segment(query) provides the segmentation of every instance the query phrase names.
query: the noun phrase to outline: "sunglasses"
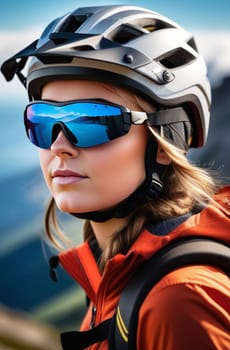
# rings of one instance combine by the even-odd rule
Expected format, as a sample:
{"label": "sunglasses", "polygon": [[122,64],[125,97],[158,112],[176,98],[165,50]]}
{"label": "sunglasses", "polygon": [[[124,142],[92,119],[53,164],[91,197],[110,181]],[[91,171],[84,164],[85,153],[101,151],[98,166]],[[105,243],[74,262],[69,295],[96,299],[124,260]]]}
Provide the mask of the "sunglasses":
{"label": "sunglasses", "polygon": [[49,149],[61,130],[70,142],[75,146],[83,148],[91,147],[103,144],[127,134],[132,124],[144,124],[148,118],[147,112],[132,111],[124,107],[110,103],[91,100],[78,100],[80,101],[60,102],[36,101],[29,104],[26,108],[24,114],[24,122],[28,138],[32,143],[40,148]]}

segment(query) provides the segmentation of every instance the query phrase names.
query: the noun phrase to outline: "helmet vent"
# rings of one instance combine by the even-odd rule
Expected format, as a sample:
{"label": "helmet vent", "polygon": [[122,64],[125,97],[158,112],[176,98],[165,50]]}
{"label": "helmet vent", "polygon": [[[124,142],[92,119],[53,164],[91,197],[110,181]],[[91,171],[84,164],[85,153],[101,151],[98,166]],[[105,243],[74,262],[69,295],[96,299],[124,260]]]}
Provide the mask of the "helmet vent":
{"label": "helmet vent", "polygon": [[168,23],[164,22],[160,20],[156,20],[146,21],[146,20],[141,23],[139,21],[139,24],[146,32],[151,33],[158,30],[169,28],[173,28],[173,26]]}
{"label": "helmet vent", "polygon": [[193,37],[186,43],[191,47],[197,52],[198,52],[198,49],[195,41]]}
{"label": "helmet vent", "polygon": [[84,51],[95,50],[94,47],[93,47],[89,45],[80,45],[82,46],[77,46],[73,47],[74,50],[79,51]]}
{"label": "helmet vent", "polygon": [[49,64],[70,63],[72,61],[72,57],[64,56],[59,56],[52,55],[48,56],[38,56],[39,60],[45,64]]}
{"label": "helmet vent", "polygon": [[115,42],[120,44],[124,44],[143,35],[143,34],[147,33],[147,31],[128,24],[124,24],[114,30],[108,36],[109,39]]}
{"label": "helmet vent", "polygon": [[129,23],[123,24],[110,33],[108,36],[109,39],[120,44],[125,44],[129,42],[130,41],[142,36],[142,35],[151,33],[157,30],[172,27],[172,26],[164,22],[159,20],[155,20],[147,18],[143,18],[141,19],[135,20]]}
{"label": "helmet vent", "polygon": [[59,32],[69,32],[73,33],[77,31],[80,26],[86,21],[89,16],[87,15],[70,15],[62,25],[59,30]]}
{"label": "helmet vent", "polygon": [[182,48],[178,48],[178,49],[172,51],[167,54],[167,56],[163,55],[165,56],[158,61],[165,67],[170,69],[171,68],[176,68],[184,65],[189,63],[196,58],[190,53]]}

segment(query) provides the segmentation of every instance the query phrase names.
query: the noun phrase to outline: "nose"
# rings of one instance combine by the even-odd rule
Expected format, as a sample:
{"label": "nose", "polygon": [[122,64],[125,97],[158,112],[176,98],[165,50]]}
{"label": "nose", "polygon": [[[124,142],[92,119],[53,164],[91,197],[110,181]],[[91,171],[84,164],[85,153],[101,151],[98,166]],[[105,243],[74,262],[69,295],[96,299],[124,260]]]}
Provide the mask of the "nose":
{"label": "nose", "polygon": [[66,137],[63,131],[64,130],[60,130],[51,146],[50,150],[51,150],[52,153],[61,158],[72,158],[78,156],[79,150],[76,146],[72,145],[71,143]]}

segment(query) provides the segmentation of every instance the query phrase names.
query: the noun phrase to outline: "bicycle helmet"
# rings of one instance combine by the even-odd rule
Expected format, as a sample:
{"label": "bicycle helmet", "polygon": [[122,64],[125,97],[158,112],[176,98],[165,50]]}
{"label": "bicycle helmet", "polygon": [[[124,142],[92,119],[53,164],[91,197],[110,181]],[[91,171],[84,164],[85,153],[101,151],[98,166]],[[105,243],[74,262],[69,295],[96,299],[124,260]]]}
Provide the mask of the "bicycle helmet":
{"label": "bicycle helmet", "polygon": [[[196,147],[203,146],[206,140],[209,126],[210,86],[207,77],[206,66],[204,61],[197,49],[193,35],[166,17],[147,9],[134,6],[118,5],[110,6],[83,7],[54,20],[46,28],[39,39],[6,61],[0,69],[8,81],[16,74],[27,88],[30,98],[35,99],[39,98],[42,86],[48,81],[56,79],[74,79],[79,78],[110,82],[136,91],[165,110],[179,106],[184,106],[193,127],[192,138],[189,146]],[[33,56],[28,65],[27,78],[22,72],[28,58]]]}

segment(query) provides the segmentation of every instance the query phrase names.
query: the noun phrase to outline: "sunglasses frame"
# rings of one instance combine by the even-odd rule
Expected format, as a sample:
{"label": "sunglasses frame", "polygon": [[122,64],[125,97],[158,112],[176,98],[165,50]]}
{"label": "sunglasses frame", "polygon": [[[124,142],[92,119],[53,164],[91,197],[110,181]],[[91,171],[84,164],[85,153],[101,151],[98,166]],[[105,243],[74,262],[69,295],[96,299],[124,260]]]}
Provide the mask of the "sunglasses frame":
{"label": "sunglasses frame", "polygon": [[[119,108],[121,115],[123,123],[123,134],[112,139],[106,142],[109,142],[116,138],[127,134],[132,124],[139,125],[147,123],[149,116],[154,113],[149,113],[141,111],[133,111],[123,106],[112,103],[105,100],[91,99],[85,99],[81,100],[77,100],[63,101],[59,102],[47,100],[35,100],[31,102],[25,107],[24,114],[24,123],[26,131],[27,136],[31,142],[39,148],[44,148],[33,142],[29,134],[28,120],[28,116],[27,111],[29,107],[35,105],[40,104],[49,105],[53,106],[58,107],[79,103],[97,104],[107,106]],[[68,124],[61,120],[54,123],[53,128],[56,124],[60,126],[64,133],[67,138],[74,146],[82,148],[92,147],[94,146],[79,146],[74,143],[74,139],[76,138],[73,132],[68,128]],[[43,147],[49,149],[54,141],[52,141],[49,147]],[[106,143],[102,142],[101,144]]]}

